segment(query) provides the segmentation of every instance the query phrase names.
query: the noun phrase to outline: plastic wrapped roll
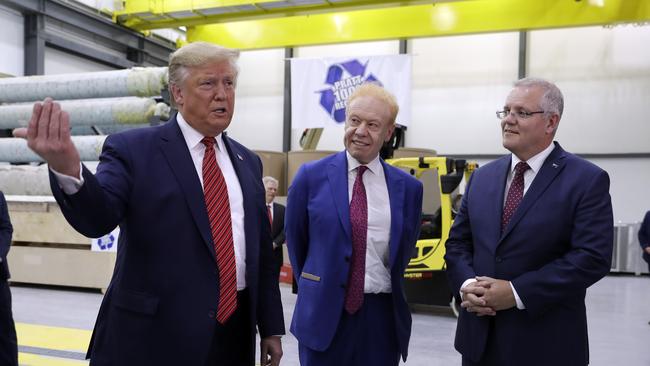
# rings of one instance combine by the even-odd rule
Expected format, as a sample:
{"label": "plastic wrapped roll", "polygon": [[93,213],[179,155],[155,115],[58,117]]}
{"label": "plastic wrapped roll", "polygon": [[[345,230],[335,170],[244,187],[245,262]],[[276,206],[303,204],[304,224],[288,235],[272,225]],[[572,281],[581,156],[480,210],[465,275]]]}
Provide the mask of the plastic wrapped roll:
{"label": "plastic wrapped roll", "polygon": [[[18,163],[41,162],[44,161],[27,146],[27,141],[21,138],[0,138],[0,162]],[[79,152],[82,161],[97,161],[101,152],[105,140],[107,136],[72,136],[73,143]]]}
{"label": "plastic wrapped roll", "polygon": [[[161,118],[165,120],[169,118],[170,107],[163,103],[156,103],[154,99],[137,97],[125,97],[123,98],[87,99],[58,101],[63,109],[69,113],[71,126],[90,126],[120,124],[141,124],[148,123],[154,118]],[[10,129],[18,127],[26,127],[32,114],[33,103],[0,105],[0,129]]]}
{"label": "plastic wrapped roll", "polygon": [[100,98],[131,96],[155,96],[160,95],[161,91],[167,88],[168,80],[167,67],[153,67],[149,68],[136,68],[121,70],[86,73],[30,76],[0,79],[0,103],[11,103],[43,100],[46,96],[58,100]]}

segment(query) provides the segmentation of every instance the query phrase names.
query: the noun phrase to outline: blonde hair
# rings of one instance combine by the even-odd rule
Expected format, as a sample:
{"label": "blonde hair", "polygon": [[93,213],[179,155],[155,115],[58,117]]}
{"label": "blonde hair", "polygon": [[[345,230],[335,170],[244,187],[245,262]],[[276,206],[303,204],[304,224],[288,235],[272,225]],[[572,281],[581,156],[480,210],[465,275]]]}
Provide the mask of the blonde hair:
{"label": "blonde hair", "polygon": [[[395,124],[396,117],[399,111],[399,107],[395,96],[387,90],[377,83],[371,82],[367,82],[358,86],[352,94],[348,97],[347,102],[348,107],[354,99],[365,96],[375,97],[385,103],[389,108],[390,114],[389,119],[392,124]],[[347,116],[347,109],[346,110],[346,118]]]}
{"label": "blonde hair", "polygon": [[171,54],[168,69],[170,98],[173,106],[175,106],[172,90],[172,85],[181,85],[185,80],[189,73],[188,68],[206,65],[206,64],[225,61],[229,62],[235,73],[235,84],[238,72],[237,61],[240,53],[239,50],[226,48],[215,44],[204,42],[194,42],[180,48]]}

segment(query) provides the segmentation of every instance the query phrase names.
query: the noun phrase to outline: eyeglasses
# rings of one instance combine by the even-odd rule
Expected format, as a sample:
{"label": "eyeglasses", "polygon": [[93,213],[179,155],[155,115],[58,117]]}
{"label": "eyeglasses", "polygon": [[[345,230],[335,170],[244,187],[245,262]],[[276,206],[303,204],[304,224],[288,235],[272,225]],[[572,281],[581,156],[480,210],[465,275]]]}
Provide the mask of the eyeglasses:
{"label": "eyeglasses", "polygon": [[496,114],[497,118],[502,119],[506,118],[511,112],[518,118],[522,119],[526,119],[531,117],[535,114],[545,113],[545,111],[538,111],[530,112],[523,110],[519,109],[513,110],[504,109],[503,111],[497,111]]}

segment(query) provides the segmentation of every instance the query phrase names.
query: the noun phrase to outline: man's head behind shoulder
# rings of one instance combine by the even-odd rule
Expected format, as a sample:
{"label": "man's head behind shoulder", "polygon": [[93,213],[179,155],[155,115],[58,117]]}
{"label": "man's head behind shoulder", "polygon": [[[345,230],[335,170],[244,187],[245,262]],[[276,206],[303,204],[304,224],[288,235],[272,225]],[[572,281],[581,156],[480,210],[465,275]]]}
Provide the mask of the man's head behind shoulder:
{"label": "man's head behind shoulder", "polygon": [[224,131],[229,125],[233,116],[235,99],[235,90],[238,72],[237,62],[239,51],[204,42],[195,42],[182,47],[176,51],[170,56],[169,69],[169,89],[172,103],[179,111],[188,124],[205,136],[215,136]]}
{"label": "man's head behind shoulder", "polygon": [[524,162],[542,151],[552,143],[563,112],[563,95],[556,85],[543,79],[533,78],[525,78],[516,82],[506,101],[503,110],[497,113],[501,123],[503,146]]}
{"label": "man's head behind shoulder", "polygon": [[377,84],[371,83],[365,83],[356,88],[354,92],[347,100],[344,144],[349,154],[362,164],[367,164],[378,156],[382,145],[390,139],[395,127],[395,121],[399,108],[395,97],[385,89]]}
{"label": "man's head behind shoulder", "polygon": [[277,190],[279,185],[279,181],[273,177],[271,176],[266,176],[262,179],[265,189],[265,193],[266,203],[269,204],[273,202],[277,194]]}

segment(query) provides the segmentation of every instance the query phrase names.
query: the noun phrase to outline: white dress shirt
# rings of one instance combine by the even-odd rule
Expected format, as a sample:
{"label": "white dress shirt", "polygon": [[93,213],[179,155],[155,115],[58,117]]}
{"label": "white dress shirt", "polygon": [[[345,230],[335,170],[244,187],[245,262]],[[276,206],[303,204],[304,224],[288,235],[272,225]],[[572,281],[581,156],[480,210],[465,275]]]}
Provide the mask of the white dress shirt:
{"label": "white dress shirt", "polygon": [[[243,196],[242,189],[230,158],[223,142],[222,133],[214,137],[216,141],[214,146],[216,159],[226,182],[231,214],[232,228],[236,266],[237,290],[243,290],[246,286],[246,281],[245,277],[246,269],[246,252],[244,224],[244,217]],[[200,141],[205,137],[188,124],[179,112],[177,115],[177,121],[187,145],[200,181],[203,187],[203,178],[202,169],[203,159],[205,152],[205,145]]]}
{"label": "white dress shirt", "polygon": [[[364,284],[364,293],[388,293],[392,292],[389,256],[389,250],[391,219],[391,214],[388,190],[383,168],[380,161],[379,156],[366,165],[368,169],[362,177],[365,188],[368,208],[368,221],[367,242]],[[348,200],[351,202],[354,184],[357,174],[357,167],[362,165],[346,151],[348,166]]]}
{"label": "white dress shirt", "polygon": [[[216,159],[226,182],[230,205],[236,268],[237,290],[243,290],[246,286],[246,257],[243,198],[241,187],[232,163],[224,145],[222,136],[220,133],[216,138],[215,149]],[[203,182],[202,165],[205,147],[201,142],[204,136],[188,124],[180,113],[177,113],[177,121],[192,158],[195,169],[202,186]],[[70,195],[78,192],[84,182],[83,176],[77,177],[67,176],[51,170],[57,178],[58,182],[64,193]]]}
{"label": "white dress shirt", "polygon": [[[555,145],[552,143],[545,149],[529,159],[526,162],[530,168],[524,172],[524,188],[523,195],[525,195],[542,166],[545,161],[554,149]],[[514,171],[517,164],[522,161],[515,154],[511,154],[511,163],[507,178],[504,194],[504,200],[503,205],[505,205],[509,189],[514,178]],[[515,298],[517,309],[524,310],[526,308],[513,285],[509,282]],[[473,282],[476,282],[476,279],[472,278],[467,280],[462,284],[461,289]]]}

